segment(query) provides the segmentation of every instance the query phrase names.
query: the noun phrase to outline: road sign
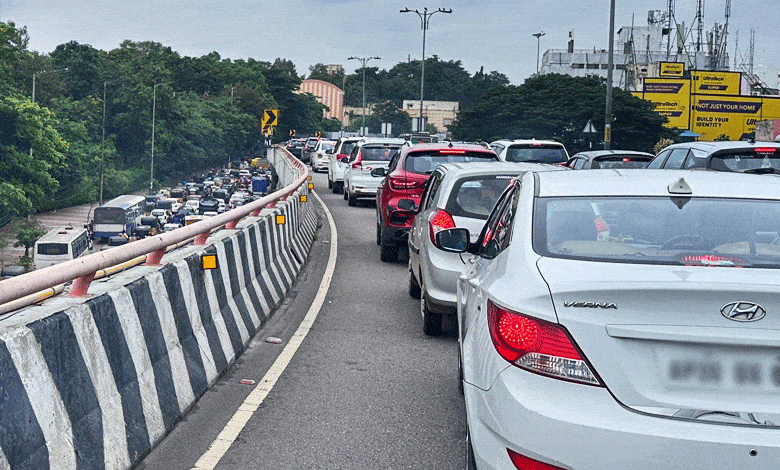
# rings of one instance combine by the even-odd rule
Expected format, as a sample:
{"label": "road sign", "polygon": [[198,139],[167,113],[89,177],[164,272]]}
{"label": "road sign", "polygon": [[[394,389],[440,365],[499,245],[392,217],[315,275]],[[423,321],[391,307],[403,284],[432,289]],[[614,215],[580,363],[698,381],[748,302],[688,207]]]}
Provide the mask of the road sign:
{"label": "road sign", "polygon": [[597,131],[590,118],[582,132],[584,133],[596,133]]}
{"label": "road sign", "polygon": [[273,135],[273,131],[274,127],[270,125],[263,125],[262,129],[262,133],[267,136],[269,136]]}
{"label": "road sign", "polygon": [[294,129],[290,129],[289,134],[289,135],[291,138],[296,136],[296,130]]}
{"label": "road sign", "polygon": [[265,128],[268,126],[272,127],[278,125],[278,110],[274,109],[265,109],[262,120],[262,127]]}

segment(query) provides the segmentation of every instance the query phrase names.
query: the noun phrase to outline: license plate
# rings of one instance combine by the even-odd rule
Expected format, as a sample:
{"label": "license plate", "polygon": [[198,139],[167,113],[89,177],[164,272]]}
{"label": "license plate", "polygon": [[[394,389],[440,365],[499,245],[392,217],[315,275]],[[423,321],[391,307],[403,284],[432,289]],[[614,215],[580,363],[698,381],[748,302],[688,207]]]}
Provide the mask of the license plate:
{"label": "license plate", "polygon": [[694,389],[705,390],[775,392],[780,391],[780,358],[761,358],[759,353],[753,356],[746,354],[725,355],[721,354],[712,354],[704,356],[687,357],[678,355],[666,358],[663,363],[669,389]]}

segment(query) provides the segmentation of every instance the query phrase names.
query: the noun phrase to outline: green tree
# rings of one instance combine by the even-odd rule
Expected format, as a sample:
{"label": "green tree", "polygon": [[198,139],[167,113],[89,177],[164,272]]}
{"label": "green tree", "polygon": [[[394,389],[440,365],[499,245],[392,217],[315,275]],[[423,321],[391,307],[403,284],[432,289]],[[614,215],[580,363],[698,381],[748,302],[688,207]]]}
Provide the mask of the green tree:
{"label": "green tree", "polygon": [[40,222],[33,220],[29,220],[24,222],[17,228],[16,235],[17,240],[14,244],[15,247],[25,246],[25,252],[24,257],[29,259],[29,249],[34,246],[35,242],[46,233],[46,230]]}

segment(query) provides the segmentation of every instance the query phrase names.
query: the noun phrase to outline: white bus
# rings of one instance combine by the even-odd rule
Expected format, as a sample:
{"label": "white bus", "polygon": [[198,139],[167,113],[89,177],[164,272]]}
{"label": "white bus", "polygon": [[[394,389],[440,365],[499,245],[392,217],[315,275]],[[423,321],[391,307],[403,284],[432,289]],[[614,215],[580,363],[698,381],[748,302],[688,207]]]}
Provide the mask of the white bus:
{"label": "white bus", "polygon": [[87,228],[76,228],[69,226],[56,228],[46,234],[36,241],[34,248],[33,259],[36,270],[43,268],[59,263],[77,258],[89,250],[91,243]]}
{"label": "white bus", "polygon": [[133,232],[138,218],[145,214],[145,205],[146,201],[144,196],[128,195],[123,195],[109,201],[102,206],[95,208],[94,212],[93,239],[104,239],[107,241],[109,237],[119,235],[124,231],[129,237]]}

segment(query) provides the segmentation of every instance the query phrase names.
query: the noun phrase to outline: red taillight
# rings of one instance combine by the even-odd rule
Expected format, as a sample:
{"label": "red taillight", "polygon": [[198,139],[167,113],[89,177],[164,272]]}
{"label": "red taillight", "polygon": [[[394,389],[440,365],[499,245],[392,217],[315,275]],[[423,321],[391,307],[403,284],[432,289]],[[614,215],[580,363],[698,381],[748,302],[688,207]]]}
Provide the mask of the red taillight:
{"label": "red taillight", "polygon": [[509,449],[507,449],[511,461],[518,470],[564,470],[563,468],[547,464],[525,456]]}
{"label": "red taillight", "polygon": [[775,153],[778,149],[774,147],[757,147],[753,149],[755,153]]}
{"label": "red taillight", "polygon": [[455,228],[455,224],[450,214],[443,210],[439,210],[433,214],[429,221],[429,234],[432,243],[435,243],[435,235],[440,231],[448,229]]}
{"label": "red taillight", "polygon": [[397,190],[402,190],[413,189],[422,187],[423,183],[419,181],[413,179],[409,179],[396,177],[388,177],[388,183],[391,188]]}
{"label": "red taillight", "polygon": [[592,385],[601,385],[565,330],[560,325],[516,313],[502,308],[488,300],[488,321],[491,338],[495,348],[501,357],[516,366],[533,372],[561,379]]}
{"label": "red taillight", "polygon": [[357,155],[356,159],[352,164],[352,168],[355,169],[361,169],[362,165],[362,151],[359,151]]}
{"label": "red taillight", "polygon": [[466,150],[441,150],[440,149],[439,154],[445,155],[448,154],[456,154],[460,155],[462,154],[466,154]]}
{"label": "red taillight", "polygon": [[704,266],[727,267],[744,267],[745,261],[741,259],[733,257],[713,255],[693,255],[691,256],[683,256],[680,261],[687,266]]}
{"label": "red taillight", "polygon": [[339,154],[337,154],[336,157],[337,160],[340,160],[346,157],[349,157],[349,155],[341,153]]}
{"label": "red taillight", "polygon": [[626,157],[625,157],[621,160],[624,162],[630,162],[631,160],[630,158]]}

